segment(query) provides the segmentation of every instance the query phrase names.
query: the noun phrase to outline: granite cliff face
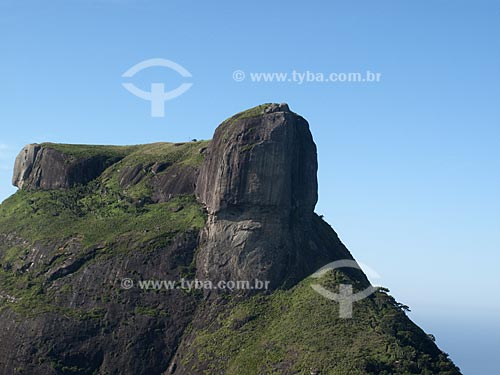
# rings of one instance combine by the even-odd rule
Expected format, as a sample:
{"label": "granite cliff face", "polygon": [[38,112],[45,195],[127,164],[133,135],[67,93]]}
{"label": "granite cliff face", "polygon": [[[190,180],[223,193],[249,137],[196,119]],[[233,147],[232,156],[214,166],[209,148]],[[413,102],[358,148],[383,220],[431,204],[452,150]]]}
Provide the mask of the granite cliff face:
{"label": "granite cliff face", "polygon": [[252,116],[252,112],[237,115],[227,120],[218,127],[207,151],[207,155],[197,185],[197,194],[200,200],[206,204],[209,213],[217,214],[226,210],[249,207],[263,209],[270,208],[290,212],[294,211],[311,216],[317,201],[317,162],[316,147],[312,139],[308,123],[301,117],[290,111],[286,104],[275,104],[254,109],[257,114]]}
{"label": "granite cliff face", "polygon": [[207,151],[206,158],[197,181],[196,193],[199,200],[205,204],[208,212],[208,222],[201,239],[205,245],[197,257],[199,274],[203,278],[229,280],[251,280],[257,278],[270,281],[272,286],[277,287],[287,280],[296,281],[306,276],[328,259],[328,251],[316,255],[321,259],[304,260],[312,253],[303,251],[313,239],[312,228],[314,209],[317,199],[317,160],[316,149],[307,122],[301,117],[291,112],[286,104],[275,104],[259,109],[263,113],[255,117],[248,113],[235,116],[218,127]]}
{"label": "granite cliff face", "polygon": [[[307,122],[284,104],[266,104],[232,116],[217,128],[213,140],[176,144],[168,143],[134,146],[97,146],[45,144],[25,146],[16,160],[13,183],[21,189],[0,207],[0,374],[191,374],[302,374],[317,370],[321,374],[460,374],[457,368],[423,331],[410,321],[398,303],[383,290],[356,304],[352,321],[338,319],[338,305],[313,291],[308,276],[324,264],[341,259],[353,259],[332,228],[313,212],[317,200],[316,149]],[[182,279],[219,281],[258,280],[269,282],[269,290],[189,290],[174,288],[138,287],[141,281]],[[330,274],[320,281],[333,290],[341,283],[349,282],[357,290],[370,285],[363,272],[355,269],[341,269]]]}
{"label": "granite cliff face", "polygon": [[14,186],[27,190],[34,189],[41,189],[48,190],[53,189],[68,188],[80,184],[85,184],[99,176],[106,168],[120,159],[119,155],[98,155],[81,158],[75,158],[70,155],[64,153],[50,147],[36,144],[31,144],[24,147],[16,159],[14,169],[14,173],[12,182]]}

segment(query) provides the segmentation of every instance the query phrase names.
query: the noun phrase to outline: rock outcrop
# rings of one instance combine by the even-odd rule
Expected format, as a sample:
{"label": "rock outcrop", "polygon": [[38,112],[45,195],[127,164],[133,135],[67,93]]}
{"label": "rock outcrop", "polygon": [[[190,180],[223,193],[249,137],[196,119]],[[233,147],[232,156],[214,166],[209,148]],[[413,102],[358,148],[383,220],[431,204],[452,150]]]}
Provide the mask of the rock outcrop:
{"label": "rock outcrop", "polygon": [[41,147],[37,144],[31,144],[24,147],[16,158],[15,163],[12,182],[14,186],[16,186],[22,189],[24,187],[30,183],[28,182],[32,179],[31,175],[35,164],[36,157]]}
{"label": "rock outcrop", "polygon": [[259,107],[235,116],[218,127],[207,151],[206,158],[198,178],[196,191],[198,199],[205,204],[209,215],[207,225],[202,237],[204,246],[198,257],[199,278],[231,280],[249,280],[258,279],[270,281],[273,288],[290,279],[297,281],[318,265],[315,259],[305,262],[304,255],[312,238],[312,219],[317,198],[317,161],[316,148],[307,122],[300,116],[290,111],[286,104],[273,104]]}
{"label": "rock outcrop", "polygon": [[89,157],[80,158],[76,158],[55,149],[48,145],[30,144],[23,148],[15,160],[14,172],[12,181],[13,185],[25,190],[33,190],[40,189],[44,190],[59,189],[66,189],[79,184],[85,184],[99,176],[106,168],[120,159],[119,157],[112,157],[105,155],[97,155]]}
{"label": "rock outcrop", "polygon": [[317,201],[317,162],[316,147],[312,139],[308,124],[302,117],[290,111],[286,104],[275,104],[247,113],[237,115],[223,123],[218,127],[207,151],[207,157],[197,182],[197,195],[201,201],[205,203],[210,214],[217,214],[225,210],[251,208],[281,210],[289,213],[293,211],[311,216]]}

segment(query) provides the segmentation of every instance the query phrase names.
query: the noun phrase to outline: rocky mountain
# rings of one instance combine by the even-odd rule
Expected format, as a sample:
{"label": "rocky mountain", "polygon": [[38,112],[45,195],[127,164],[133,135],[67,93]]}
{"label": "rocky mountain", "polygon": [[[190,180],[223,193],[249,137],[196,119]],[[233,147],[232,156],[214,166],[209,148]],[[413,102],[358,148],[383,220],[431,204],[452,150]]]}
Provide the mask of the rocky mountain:
{"label": "rocky mountain", "polygon": [[[319,279],[308,277],[319,268],[335,260],[354,260],[333,229],[314,212],[317,199],[317,151],[306,121],[283,104],[265,104],[240,113],[224,121],[215,132],[213,140],[131,146],[101,146],[48,144],[27,145],[16,159],[13,182],[20,190],[0,206],[0,374],[86,374],[155,375],[231,374],[238,375],[287,374],[461,374],[429,336],[407,318],[404,307],[382,289],[355,303],[351,319],[339,317],[339,304],[318,294],[310,285],[316,282],[333,291],[347,283],[357,292],[371,286],[362,271],[352,268],[331,269]],[[177,281],[182,280],[219,282],[236,281],[264,281],[268,288],[225,289],[162,287],[149,283],[156,280]]]}

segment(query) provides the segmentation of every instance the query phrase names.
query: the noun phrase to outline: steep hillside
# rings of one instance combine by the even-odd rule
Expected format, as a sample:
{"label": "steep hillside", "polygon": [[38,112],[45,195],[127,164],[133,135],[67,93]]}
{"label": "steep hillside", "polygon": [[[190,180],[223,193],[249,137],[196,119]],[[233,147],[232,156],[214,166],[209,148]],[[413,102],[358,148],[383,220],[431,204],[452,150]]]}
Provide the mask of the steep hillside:
{"label": "steep hillside", "polygon": [[[358,269],[345,268],[332,270],[319,279],[308,277],[319,268],[335,260],[354,260],[331,227],[313,212],[317,199],[317,151],[306,121],[283,104],[265,104],[233,116],[218,127],[212,141],[125,146],[64,145],[48,143],[25,146],[16,160],[13,183],[21,189],[0,206],[0,374],[112,374],[129,375],[180,374],[244,374],[461,374],[429,336],[408,319],[404,308],[383,289],[354,304],[352,319],[339,317],[339,304],[318,294],[310,285],[317,282],[332,291],[348,283],[357,292],[370,286],[367,277]],[[140,287],[142,280],[207,280],[215,284],[222,281],[264,281],[270,288],[238,290]]]}

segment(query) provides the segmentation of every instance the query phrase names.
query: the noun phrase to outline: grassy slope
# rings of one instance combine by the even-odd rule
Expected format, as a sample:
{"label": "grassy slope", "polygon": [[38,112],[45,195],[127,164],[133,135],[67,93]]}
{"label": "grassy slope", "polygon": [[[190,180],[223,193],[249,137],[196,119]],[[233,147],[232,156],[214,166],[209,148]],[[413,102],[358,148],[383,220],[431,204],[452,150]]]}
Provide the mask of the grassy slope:
{"label": "grassy slope", "polygon": [[[338,304],[319,295],[310,286],[313,280],[307,279],[290,290],[274,292],[270,295],[258,295],[246,300],[230,300],[207,329],[195,333],[193,356],[186,359],[185,364],[193,363],[192,372],[200,371],[199,363],[205,363],[207,367],[202,368],[205,374],[249,375],[262,374],[281,374],[285,373],[308,374],[312,370],[319,370],[321,374],[343,375],[372,374],[384,375],[395,374],[457,374],[455,367],[447,360],[447,356],[438,351],[428,336],[409,320],[394,299],[384,292],[377,292],[369,298],[355,304],[353,319],[342,319],[338,317]],[[329,274],[321,282],[333,290],[340,274]]]}
{"label": "grassy slope", "polygon": [[[87,256],[90,249],[100,246],[96,257],[111,256],[117,252],[130,250],[120,245],[130,239],[139,244],[148,243],[152,246],[162,241],[167,241],[179,233],[201,229],[205,223],[204,212],[193,196],[179,196],[165,203],[153,204],[138,203],[138,199],[149,195],[148,176],[136,186],[126,190],[119,188],[118,176],[122,167],[166,161],[172,164],[197,165],[203,160],[199,150],[206,142],[191,142],[183,144],[161,143],[149,145],[117,147],[109,146],[74,146],[49,144],[54,148],[79,158],[103,154],[124,157],[121,161],[113,165],[99,178],[84,186],[79,186],[66,190],[38,191],[19,191],[0,205],[0,236],[13,236],[25,240],[12,247],[6,247],[0,243],[0,295],[5,294],[17,298],[18,302],[13,304],[0,297],[0,309],[9,306],[22,313],[31,314],[55,309],[44,289],[45,275],[50,268],[65,261],[67,254],[58,246],[70,239],[77,239],[82,247],[82,257]],[[45,263],[38,264],[35,272],[20,272],[34,244],[53,248]]]}
{"label": "grassy slope", "polygon": [[94,156],[104,156],[112,158],[113,157],[123,158],[133,152],[138,150],[142,147],[141,145],[127,146],[96,145],[79,145],[69,144],[47,143],[42,143],[41,146],[45,148],[50,148],[61,152],[76,159],[93,157]]}
{"label": "grassy slope", "polygon": [[195,141],[197,142],[175,143],[160,142],[151,144],[124,146],[98,145],[75,145],[67,144],[45,143],[41,144],[41,146],[59,151],[65,154],[78,159],[96,156],[102,156],[123,158],[128,157],[129,164],[133,164],[137,161],[149,161],[153,162],[160,161],[182,162],[185,163],[194,162],[202,160],[198,156],[193,150],[209,143],[206,141]]}
{"label": "grassy slope", "polygon": [[[179,198],[169,203],[139,206],[136,201],[149,195],[148,176],[136,186],[126,190],[121,189],[118,183],[118,177],[120,170],[127,166],[152,164],[156,162],[165,162],[182,165],[199,165],[204,158],[198,151],[206,142],[192,142],[183,144],[161,143],[137,146],[123,146],[122,155],[127,154],[122,160],[108,168],[98,179],[84,186],[78,186],[68,190],[36,191],[19,191],[4,202],[0,207],[0,233],[14,233],[33,242],[41,240],[49,241],[55,237],[59,239],[72,236],[81,235],[85,243],[89,245],[112,239],[121,234],[132,231],[141,232],[159,223],[161,232],[182,231],[191,225],[200,226],[203,221],[199,214],[199,208],[192,197]],[[51,145],[50,147],[81,157],[88,157],[99,152],[115,152],[115,146],[75,146],[74,153],[70,153],[67,145]],[[178,213],[173,213],[168,206],[183,204],[184,209]]]}

